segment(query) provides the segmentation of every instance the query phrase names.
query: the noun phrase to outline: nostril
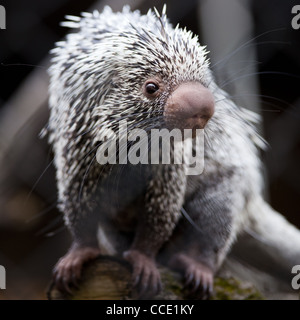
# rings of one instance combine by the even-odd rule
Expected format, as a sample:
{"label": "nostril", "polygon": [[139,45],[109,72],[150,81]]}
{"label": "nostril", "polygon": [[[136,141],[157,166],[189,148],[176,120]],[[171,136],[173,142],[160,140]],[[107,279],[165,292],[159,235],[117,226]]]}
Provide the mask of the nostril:
{"label": "nostril", "polygon": [[206,120],[208,121],[211,117],[211,115],[198,113],[191,117],[193,119],[199,119]]}

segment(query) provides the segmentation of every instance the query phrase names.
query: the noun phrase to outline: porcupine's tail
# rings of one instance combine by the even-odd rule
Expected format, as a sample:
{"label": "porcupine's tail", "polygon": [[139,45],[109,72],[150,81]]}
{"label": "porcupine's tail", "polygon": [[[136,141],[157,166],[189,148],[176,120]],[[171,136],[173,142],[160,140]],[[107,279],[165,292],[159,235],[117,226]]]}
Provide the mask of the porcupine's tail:
{"label": "porcupine's tail", "polygon": [[274,292],[274,290],[282,291],[293,291],[291,283],[292,278],[295,276],[292,272],[293,266],[300,265],[300,230],[290,223],[259,196],[248,202],[246,225],[231,253],[231,259],[228,263],[232,262],[231,269],[235,269],[235,272],[245,278],[249,277],[249,280],[262,289],[270,290]]}

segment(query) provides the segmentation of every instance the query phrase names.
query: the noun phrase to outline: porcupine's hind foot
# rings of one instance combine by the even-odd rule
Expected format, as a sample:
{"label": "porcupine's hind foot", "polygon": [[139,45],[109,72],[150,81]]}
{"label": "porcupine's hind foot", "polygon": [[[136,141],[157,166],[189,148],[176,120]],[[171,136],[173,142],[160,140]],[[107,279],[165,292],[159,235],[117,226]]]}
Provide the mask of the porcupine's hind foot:
{"label": "porcupine's hind foot", "polygon": [[152,297],[156,295],[161,291],[162,287],[160,274],[156,266],[154,259],[145,255],[137,250],[129,250],[123,253],[124,259],[128,261],[132,266],[133,270],[132,277],[133,284],[133,288],[137,290],[138,298],[143,299]]}
{"label": "porcupine's hind foot", "polygon": [[66,255],[61,258],[57,263],[55,267],[53,272],[54,282],[58,290],[62,292],[72,293],[72,289],[78,287],[78,282],[81,276],[82,266],[87,262],[96,258],[100,255],[100,249],[96,247],[82,246],[72,246]]}
{"label": "porcupine's hind foot", "polygon": [[174,270],[178,271],[183,274],[184,280],[184,287],[194,296],[200,299],[209,299],[213,291],[213,279],[214,277],[212,269],[206,265],[183,253],[176,253],[171,259],[169,263],[170,268]]}

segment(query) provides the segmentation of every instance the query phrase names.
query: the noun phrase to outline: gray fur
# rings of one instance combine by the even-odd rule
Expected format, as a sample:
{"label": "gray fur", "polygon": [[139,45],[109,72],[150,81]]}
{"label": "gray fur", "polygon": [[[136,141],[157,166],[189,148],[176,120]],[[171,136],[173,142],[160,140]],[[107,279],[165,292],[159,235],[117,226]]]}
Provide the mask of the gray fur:
{"label": "gray fur", "polygon": [[[140,15],[139,11],[131,12],[127,6],[119,13],[113,13],[108,6],[103,12],[85,13],[80,17],[71,17],[63,25],[79,30],[68,35],[65,41],[59,42],[52,51],[53,57],[50,71],[50,100],[49,141],[53,147],[57,172],[59,206],[76,241],[92,242],[99,224],[102,236],[109,244],[109,250],[116,252],[122,249],[112,249],[111,242],[118,248],[117,235],[112,234],[113,221],[119,215],[120,207],[126,209],[136,195],[143,199],[133,210],[139,217],[139,223],[144,225],[142,233],[136,235],[133,246],[147,252],[149,246],[149,255],[158,252],[172,235],[177,224],[186,224],[186,238],[192,238],[185,250],[191,254],[201,252],[198,258],[214,270],[218,269],[237,235],[247,228],[253,227],[253,222],[258,220],[253,203],[263,202],[261,195],[263,186],[257,149],[265,144],[255,131],[255,123],[260,119],[257,115],[235,105],[224,92],[217,86],[209,69],[206,50],[191,33],[178,27],[172,28],[164,13],[160,18],[151,9],[147,15]],[[185,165],[152,166],[149,172],[144,172],[145,181],[139,182],[118,178],[119,185],[126,184],[130,190],[133,184],[140,186],[136,190],[120,196],[114,194],[115,189],[107,187],[111,177],[119,176],[113,172],[114,168],[99,165],[95,159],[99,138],[109,129],[116,130],[120,119],[125,118],[135,128],[149,129],[153,126],[160,126],[165,101],[177,85],[189,81],[201,82],[213,92],[216,103],[215,113],[205,128],[205,170],[200,176],[185,176]],[[166,84],[164,93],[157,99],[149,101],[141,93],[141,86],[149,76],[159,76]],[[181,216],[180,212],[182,205],[203,232],[196,232]],[[184,247],[184,241],[173,239],[179,248]],[[92,215],[93,224],[87,223]],[[118,203],[118,208],[114,207],[114,203]]]}

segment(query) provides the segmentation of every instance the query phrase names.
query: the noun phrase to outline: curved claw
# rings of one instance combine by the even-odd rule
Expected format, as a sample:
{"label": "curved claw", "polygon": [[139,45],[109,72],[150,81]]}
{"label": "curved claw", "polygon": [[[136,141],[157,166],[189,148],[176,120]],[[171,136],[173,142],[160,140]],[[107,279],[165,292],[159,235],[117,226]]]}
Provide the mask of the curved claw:
{"label": "curved claw", "polygon": [[212,269],[200,262],[195,260],[195,259],[190,257],[185,254],[176,254],[171,261],[171,267],[176,270],[181,271],[184,275],[184,286],[193,296],[197,296],[197,298],[204,299],[208,299],[212,295],[213,289],[213,273]]}
{"label": "curved claw", "polygon": [[53,273],[53,279],[54,283],[58,290],[64,293],[72,294],[74,289],[78,288],[78,282],[81,276],[81,271],[84,263],[99,256],[100,252],[99,248],[85,247],[78,247],[80,248],[71,249],[65,256],[60,259],[54,268]]}
{"label": "curved claw", "polygon": [[124,259],[128,261],[132,266],[133,270],[132,277],[132,283],[134,288],[138,293],[139,298],[146,298],[152,297],[156,295],[161,291],[162,287],[161,281],[160,274],[157,268],[153,259],[143,254],[136,250],[129,250],[123,254]]}
{"label": "curved claw", "polygon": [[201,281],[201,273],[196,270],[194,277],[194,281],[193,286],[191,292],[194,293],[198,291],[200,287],[200,283],[203,287],[203,281]]}
{"label": "curved claw", "polygon": [[190,292],[191,293],[202,299],[207,299],[211,296],[213,289],[213,276],[211,272],[206,270],[203,270],[201,265],[197,265],[197,267],[193,268],[192,268],[187,272],[189,279],[193,279],[193,280],[189,282],[185,282],[185,286]]}
{"label": "curved claw", "polygon": [[184,286],[187,287],[193,282],[194,278],[194,274],[190,272],[191,273],[186,273],[185,277],[185,281]]}

